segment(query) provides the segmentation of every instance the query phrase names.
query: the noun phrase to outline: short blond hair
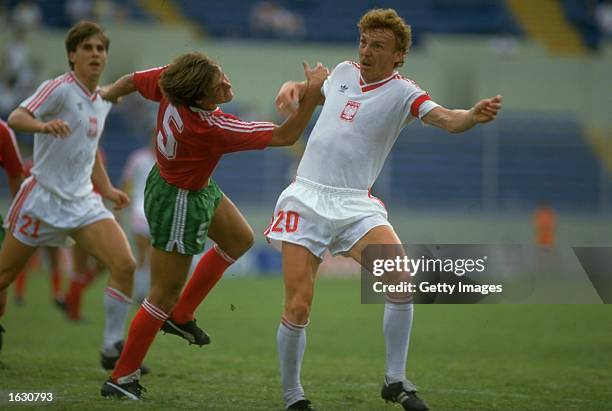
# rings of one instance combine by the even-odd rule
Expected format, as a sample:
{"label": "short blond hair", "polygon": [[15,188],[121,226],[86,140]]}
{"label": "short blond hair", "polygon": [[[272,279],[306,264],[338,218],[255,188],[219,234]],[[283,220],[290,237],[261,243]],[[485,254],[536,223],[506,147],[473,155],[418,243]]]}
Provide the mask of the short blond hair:
{"label": "short blond hair", "polygon": [[[412,39],[411,26],[405,23],[404,19],[398,15],[394,9],[372,9],[362,16],[358,24],[359,32],[363,33],[368,30],[377,29],[390,29],[394,34],[396,46],[396,51],[401,51],[404,56],[406,55],[412,44]],[[403,60],[397,63],[397,66],[403,66]]]}
{"label": "short blond hair", "polygon": [[208,96],[212,90],[211,87],[219,77],[221,73],[219,66],[215,61],[203,54],[198,52],[193,52],[184,54],[176,58],[164,71],[160,77],[159,84],[161,91],[171,104],[175,106],[196,106],[198,101]]}

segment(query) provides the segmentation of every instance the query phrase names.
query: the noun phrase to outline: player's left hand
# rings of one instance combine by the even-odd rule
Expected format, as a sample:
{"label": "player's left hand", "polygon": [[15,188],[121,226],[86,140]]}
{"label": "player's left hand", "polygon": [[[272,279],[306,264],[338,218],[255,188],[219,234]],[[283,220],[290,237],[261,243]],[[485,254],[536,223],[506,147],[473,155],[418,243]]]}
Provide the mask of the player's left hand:
{"label": "player's left hand", "polygon": [[491,121],[495,119],[497,114],[501,110],[502,104],[502,96],[500,95],[494,96],[496,97],[481,100],[477,103],[470,109],[473,119],[477,123],[486,123]]}
{"label": "player's left hand", "polygon": [[130,204],[130,200],[128,195],[124,192],[113,187],[103,194],[103,197],[115,203],[114,210],[120,210],[126,207]]}

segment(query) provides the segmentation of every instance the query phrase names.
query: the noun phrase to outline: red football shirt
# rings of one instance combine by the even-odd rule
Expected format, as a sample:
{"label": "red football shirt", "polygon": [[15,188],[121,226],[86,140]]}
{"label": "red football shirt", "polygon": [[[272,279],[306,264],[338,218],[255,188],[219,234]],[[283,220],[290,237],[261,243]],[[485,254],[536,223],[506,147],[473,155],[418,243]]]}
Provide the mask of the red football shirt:
{"label": "red football shirt", "polygon": [[15,136],[13,132],[4,121],[0,120],[0,167],[3,167],[9,177],[17,177],[23,174],[23,170],[22,161],[18,149]]}
{"label": "red football shirt", "polygon": [[183,189],[195,191],[207,186],[209,178],[224,153],[265,148],[269,143],[276,125],[269,122],[246,122],[233,115],[224,113],[219,107],[213,111],[202,110],[194,107],[181,106],[173,107],[163,95],[158,85],[159,77],[166,67],[162,67],[134,73],[134,84],[143,97],[158,102],[156,150],[157,164],[161,175],[166,182]]}

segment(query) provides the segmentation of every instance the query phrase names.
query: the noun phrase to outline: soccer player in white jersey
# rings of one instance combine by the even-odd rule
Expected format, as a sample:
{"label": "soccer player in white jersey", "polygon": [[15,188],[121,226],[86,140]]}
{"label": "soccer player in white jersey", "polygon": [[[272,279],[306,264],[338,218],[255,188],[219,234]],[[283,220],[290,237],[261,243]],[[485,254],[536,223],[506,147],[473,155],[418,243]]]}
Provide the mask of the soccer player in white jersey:
{"label": "soccer player in white jersey", "polygon": [[133,299],[135,303],[140,304],[148,294],[150,282],[149,269],[150,248],[151,244],[149,227],[146,219],[144,205],[144,195],[147,178],[149,173],[154,165],[156,160],[153,148],[153,139],[146,147],[140,148],[131,153],[124,168],[121,179],[123,188],[131,197],[130,211],[129,215],[131,229],[137,252],[136,251],[137,265],[134,283]]}
{"label": "soccer player in white jersey", "polygon": [[[63,246],[70,237],[79,245],[109,268],[111,273],[104,297],[106,319],[101,359],[104,367],[112,370],[121,350],[126,318],[131,302],[132,285],[135,262],[125,235],[111,213],[103,206],[102,197],[114,202],[117,208],[124,208],[129,202],[128,196],[111,184],[98,153],[98,144],[111,104],[98,96],[98,83],[106,64],[109,40],[99,25],[89,22],[80,22],[71,28],[66,37],[65,44],[71,71],[54,79],[45,81],[36,92],[11,113],[8,124],[17,130],[34,134],[34,165],[11,206],[6,223],[7,233],[0,254],[0,290],[6,290],[38,246]],[[92,192],[92,179],[100,191],[100,195]]]}
{"label": "soccer player in white jersey", "polygon": [[[362,264],[362,251],[370,244],[402,244],[389,222],[384,205],[369,193],[400,130],[413,119],[456,133],[493,120],[501,106],[501,96],[481,100],[468,110],[450,110],[437,104],[414,82],[401,76],[396,70],[403,62],[411,42],[410,28],[393,9],[375,9],[366,13],[360,20],[359,62],[342,62],[335,68],[321,89],[322,111],[311,134],[297,172],[296,180],[280,196],[277,202],[273,222],[265,233],[269,240],[282,248],[282,260],[285,284],[285,303],[277,338],[285,405],[289,409],[311,410],[312,406],[305,396],[300,380],[300,371],[306,343],[305,329],[308,324],[317,270],[324,252],[347,255]],[[406,377],[405,371],[413,311],[410,295],[388,296],[384,309],[383,332],[386,344],[386,370],[381,394],[383,399],[401,404],[405,410],[427,410],[427,405],[416,394],[416,388]],[[295,109],[304,92],[305,83],[287,82],[281,88],[276,100],[277,110],[288,113]]]}

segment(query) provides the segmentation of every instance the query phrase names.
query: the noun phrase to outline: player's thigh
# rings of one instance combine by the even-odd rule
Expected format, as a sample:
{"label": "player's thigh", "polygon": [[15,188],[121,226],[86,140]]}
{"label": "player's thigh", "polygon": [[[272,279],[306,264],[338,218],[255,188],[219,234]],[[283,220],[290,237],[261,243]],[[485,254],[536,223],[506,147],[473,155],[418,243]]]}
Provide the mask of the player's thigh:
{"label": "player's thigh", "polygon": [[222,250],[228,254],[233,258],[237,258],[245,252],[253,244],[254,238],[254,234],[252,229],[246,219],[232,201],[225,195],[224,195],[215,211],[208,232],[208,236],[220,246]]}
{"label": "player's thigh", "polygon": [[74,272],[79,273],[84,273],[88,272],[90,267],[89,260],[90,256],[82,245],[77,244],[71,248],[70,252],[71,252],[73,267]]}
{"label": "player's thigh", "polygon": [[[357,242],[349,252],[349,256],[359,263],[366,270],[371,272],[374,265],[374,260],[383,260],[396,261],[398,258],[403,259],[406,254],[401,241],[391,226],[385,225],[381,225],[373,228]],[[390,284],[395,285],[411,281],[411,272],[400,267],[399,269],[395,267],[391,270],[386,270],[381,279],[386,284]],[[389,293],[386,296],[388,301],[403,302],[408,301],[412,298],[408,291]]]}
{"label": "player's thigh", "polygon": [[14,237],[10,231],[7,231],[0,251],[0,280],[3,280],[0,284],[2,287],[6,286],[15,279],[19,272],[23,269],[30,258],[36,250],[36,247],[32,247],[21,242]]}
{"label": "player's thigh", "polygon": [[300,296],[306,299],[309,304],[311,303],[317,273],[321,260],[313,254],[305,247],[300,245],[287,242],[282,242],[282,264],[285,290],[286,302],[291,300],[295,296]]}
{"label": "player's thigh", "polygon": [[379,225],[369,230],[362,238],[357,241],[353,247],[349,250],[348,255],[361,265],[367,264],[367,261],[362,261],[363,253],[366,247],[374,245],[382,245],[381,250],[384,250],[386,245],[390,246],[388,251],[392,254],[398,252],[403,253],[401,246],[401,241],[391,226],[387,225]]}
{"label": "player's thigh", "polygon": [[112,270],[134,271],[135,262],[131,252],[127,238],[117,222],[111,218],[100,220],[81,228],[70,235],[84,251],[97,259]]}

